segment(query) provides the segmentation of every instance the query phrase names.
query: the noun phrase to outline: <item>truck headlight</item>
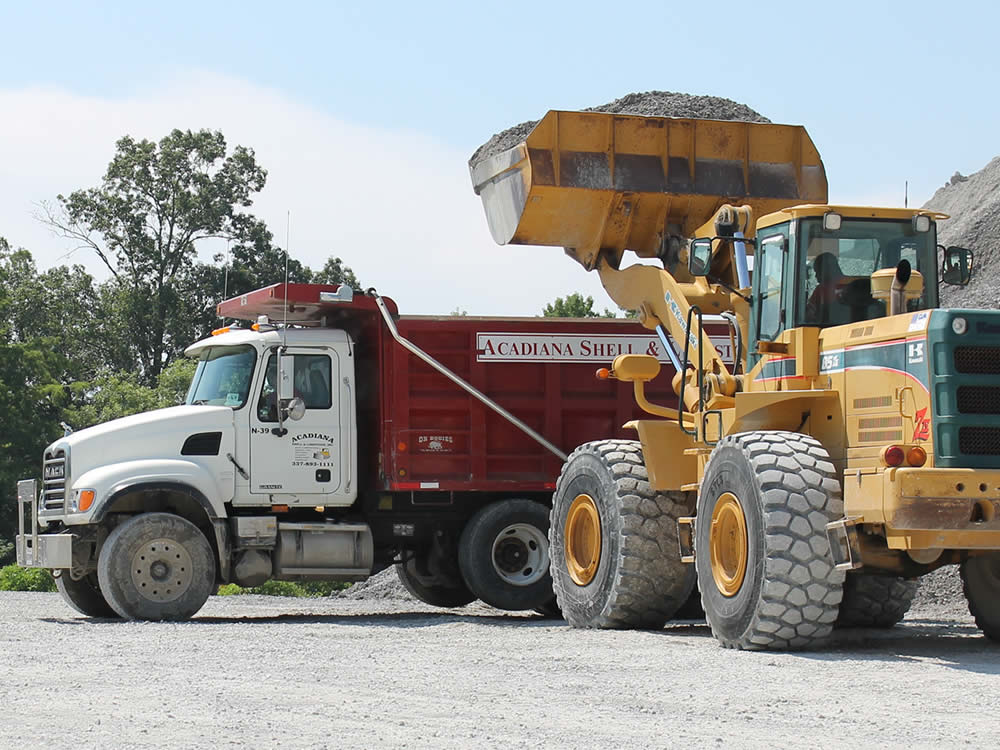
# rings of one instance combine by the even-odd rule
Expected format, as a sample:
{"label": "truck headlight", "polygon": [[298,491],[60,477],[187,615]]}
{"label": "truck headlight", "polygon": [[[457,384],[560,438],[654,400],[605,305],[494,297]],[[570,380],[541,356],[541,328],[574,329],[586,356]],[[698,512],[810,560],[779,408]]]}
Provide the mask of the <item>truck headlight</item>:
{"label": "truck headlight", "polygon": [[965,334],[968,328],[967,319],[960,316],[958,316],[952,319],[951,325],[954,333],[958,335],[962,335]]}

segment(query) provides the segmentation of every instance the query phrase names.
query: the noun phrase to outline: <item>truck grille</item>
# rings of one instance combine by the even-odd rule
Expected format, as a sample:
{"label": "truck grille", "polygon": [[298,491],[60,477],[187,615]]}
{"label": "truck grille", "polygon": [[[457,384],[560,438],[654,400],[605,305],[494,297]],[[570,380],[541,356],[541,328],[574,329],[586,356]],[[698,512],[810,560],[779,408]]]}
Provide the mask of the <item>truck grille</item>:
{"label": "truck grille", "polygon": [[1000,455],[1000,427],[967,426],[959,429],[959,448],[962,453],[973,455]]}
{"label": "truck grille", "polygon": [[43,460],[43,486],[41,506],[40,510],[63,510],[65,503],[65,489],[68,476],[68,462],[65,450],[59,449],[55,451],[46,451]]}
{"label": "truck grille", "polygon": [[954,349],[954,361],[956,370],[961,373],[974,374],[1000,374],[1000,347],[972,346],[959,346]]}
{"label": "truck grille", "polygon": [[965,414],[1000,414],[1000,386],[976,386],[964,385],[957,388],[957,404],[959,412]]}

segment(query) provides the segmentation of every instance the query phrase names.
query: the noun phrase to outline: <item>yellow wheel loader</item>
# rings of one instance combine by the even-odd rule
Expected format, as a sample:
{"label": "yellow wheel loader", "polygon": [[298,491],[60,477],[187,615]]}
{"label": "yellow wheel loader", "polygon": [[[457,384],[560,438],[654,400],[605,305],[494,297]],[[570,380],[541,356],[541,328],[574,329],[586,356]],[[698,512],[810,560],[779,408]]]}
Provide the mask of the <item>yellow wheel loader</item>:
{"label": "yellow wheel loader", "polygon": [[[891,626],[903,617],[919,576],[946,564],[959,564],[971,612],[988,638],[1000,637],[1000,312],[938,309],[938,283],[967,284],[974,258],[968,249],[937,246],[936,223],[947,216],[922,210],[827,205],[826,170],[806,130],[797,126],[551,111],[518,146],[471,165],[472,178],[497,243],[560,246],[588,270],[596,270],[611,298],[655,332],[675,367],[676,409],[648,401],[644,388],[661,370],[653,355],[622,355],[601,375],[633,382],[636,401],[650,417],[631,423],[636,441],[609,440],[583,444],[567,459],[556,490],[550,525],[551,567],[559,606],[571,626],[605,628],[660,627],[679,611],[696,581],[707,622],[723,646],[745,649],[789,649],[815,646],[838,626]],[[702,328],[718,315],[730,325],[736,364],[727,366]],[[649,262],[623,266],[626,249]]]}

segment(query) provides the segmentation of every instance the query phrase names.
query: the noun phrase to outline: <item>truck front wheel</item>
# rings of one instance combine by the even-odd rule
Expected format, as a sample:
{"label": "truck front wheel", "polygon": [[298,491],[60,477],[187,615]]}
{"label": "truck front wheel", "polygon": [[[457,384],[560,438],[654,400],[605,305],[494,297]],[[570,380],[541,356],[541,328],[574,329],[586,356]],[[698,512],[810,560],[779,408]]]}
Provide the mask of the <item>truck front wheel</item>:
{"label": "truck front wheel", "polygon": [[215,581],[215,559],[211,545],[196,525],[182,518],[168,513],[149,513],[136,516],[116,527],[107,538],[99,554],[98,573],[100,588],[111,607],[122,617],[132,620],[186,620],[201,609],[213,589]]}
{"label": "truck front wheel", "polygon": [[88,617],[99,618],[118,618],[118,614],[108,603],[100,590],[97,573],[92,572],[78,580],[73,580],[70,576],[69,570],[64,570],[55,579],[57,589],[66,603],[76,611]]}
{"label": "truck front wheel", "polygon": [[479,510],[465,526],[459,544],[459,564],[462,575],[470,589],[484,602],[500,610],[526,610],[544,607],[553,598],[551,577],[549,572],[548,509],[539,503],[525,499],[509,499],[492,503]]}

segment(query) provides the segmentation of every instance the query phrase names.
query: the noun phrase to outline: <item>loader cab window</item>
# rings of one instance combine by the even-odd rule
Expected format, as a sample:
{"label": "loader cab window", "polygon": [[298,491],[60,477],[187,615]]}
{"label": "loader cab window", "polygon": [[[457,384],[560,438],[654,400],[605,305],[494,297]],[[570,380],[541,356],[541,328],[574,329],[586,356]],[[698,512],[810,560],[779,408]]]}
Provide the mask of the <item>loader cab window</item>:
{"label": "loader cab window", "polygon": [[885,301],[874,299],[871,295],[871,274],[878,269],[895,267],[903,258],[924,275],[924,295],[919,299],[909,301],[910,311],[937,306],[935,234],[933,224],[930,232],[917,233],[910,220],[888,219],[851,219],[844,216],[839,231],[824,230],[822,217],[804,219],[800,222],[797,261],[801,282],[796,308],[798,324],[827,327],[884,317],[887,313]]}
{"label": "loader cab window", "polygon": [[[764,229],[758,232],[758,243],[754,255],[752,280],[753,298],[753,307],[750,326],[750,336],[752,341],[774,341],[786,326],[785,314],[787,291],[784,284],[788,242],[788,223]],[[752,350],[748,354],[748,364],[751,368],[761,356]]]}
{"label": "loader cab window", "polygon": [[[331,358],[327,355],[295,354],[294,387],[295,395],[302,398],[307,410],[324,410],[332,408]],[[277,422],[277,356],[272,353],[269,358],[257,406],[258,419],[263,422]]]}

